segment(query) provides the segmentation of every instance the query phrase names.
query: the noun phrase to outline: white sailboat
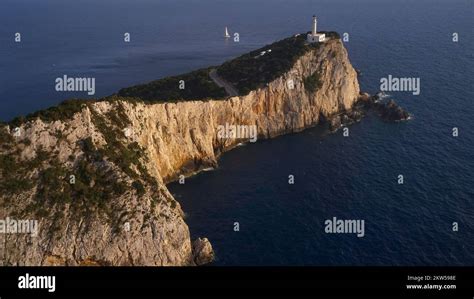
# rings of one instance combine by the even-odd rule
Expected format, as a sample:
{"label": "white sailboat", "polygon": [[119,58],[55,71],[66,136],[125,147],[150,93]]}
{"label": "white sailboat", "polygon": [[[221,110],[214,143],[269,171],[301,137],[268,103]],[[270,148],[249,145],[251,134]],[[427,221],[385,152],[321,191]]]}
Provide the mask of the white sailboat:
{"label": "white sailboat", "polygon": [[230,35],[228,31],[228,29],[229,28],[225,27],[225,37],[228,38],[230,37]]}

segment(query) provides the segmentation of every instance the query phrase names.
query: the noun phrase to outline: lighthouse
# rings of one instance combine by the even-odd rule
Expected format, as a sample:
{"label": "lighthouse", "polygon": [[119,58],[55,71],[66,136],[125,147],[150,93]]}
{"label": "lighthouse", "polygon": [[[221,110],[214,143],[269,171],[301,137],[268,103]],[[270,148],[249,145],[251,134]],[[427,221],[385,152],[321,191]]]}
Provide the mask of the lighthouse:
{"label": "lighthouse", "polygon": [[312,35],[316,35],[317,33],[317,18],[314,14],[313,16],[313,24],[312,31]]}
{"label": "lighthouse", "polygon": [[317,33],[317,18],[314,14],[313,16],[312,23],[312,29],[311,33],[308,33],[307,38],[307,42],[309,43],[324,42],[325,40],[325,34],[323,34]]}

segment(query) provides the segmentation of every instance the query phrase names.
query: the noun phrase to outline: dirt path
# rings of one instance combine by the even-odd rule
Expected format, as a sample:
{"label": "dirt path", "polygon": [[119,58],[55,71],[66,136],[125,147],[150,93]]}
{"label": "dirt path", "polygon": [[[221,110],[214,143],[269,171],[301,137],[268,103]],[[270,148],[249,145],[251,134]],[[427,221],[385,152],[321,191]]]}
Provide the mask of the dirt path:
{"label": "dirt path", "polygon": [[209,74],[210,78],[220,87],[222,87],[225,89],[229,96],[238,96],[239,94],[236,88],[230,83],[224,80],[223,78],[219,77],[216,71],[216,69],[212,69]]}

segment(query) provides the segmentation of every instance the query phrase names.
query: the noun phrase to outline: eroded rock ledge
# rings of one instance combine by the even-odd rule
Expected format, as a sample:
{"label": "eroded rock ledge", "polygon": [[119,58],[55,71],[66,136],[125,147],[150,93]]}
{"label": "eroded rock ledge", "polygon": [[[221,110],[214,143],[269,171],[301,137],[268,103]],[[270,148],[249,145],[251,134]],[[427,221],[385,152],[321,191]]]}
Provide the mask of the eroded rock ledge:
{"label": "eroded rock ledge", "polygon": [[[82,103],[78,112],[65,119],[48,121],[39,118],[31,119],[18,125],[20,134],[15,137],[13,126],[3,126],[0,131],[1,151],[0,159],[1,173],[0,218],[38,219],[39,231],[36,237],[26,234],[0,234],[0,265],[195,265],[209,262],[213,256],[212,247],[207,239],[199,239],[192,244],[182,209],[166,188],[166,183],[175,180],[181,175],[189,175],[206,168],[216,166],[219,155],[246,140],[218,139],[216,132],[218,126],[228,124],[257,126],[258,138],[262,139],[304,130],[345,111],[352,111],[359,98],[359,86],[356,72],[348,60],[347,52],[339,39],[333,39],[298,58],[290,70],[264,86],[245,95],[216,100],[179,102],[151,104],[123,99]],[[76,183],[71,183],[72,174]]]}
{"label": "eroded rock ledge", "polygon": [[376,111],[381,118],[385,121],[392,122],[405,121],[410,119],[410,114],[396,103],[393,99],[384,100],[379,93],[375,95],[370,97],[365,101],[365,106]]}
{"label": "eroded rock ledge", "polygon": [[342,127],[347,126],[360,121],[370,111],[375,111],[383,121],[390,122],[396,122],[409,120],[411,116],[408,112],[401,107],[392,99],[385,100],[383,95],[379,93],[372,96],[367,93],[363,93],[361,92],[359,97],[350,110],[343,110],[340,112],[325,118],[323,122],[327,123],[330,131],[334,132]]}

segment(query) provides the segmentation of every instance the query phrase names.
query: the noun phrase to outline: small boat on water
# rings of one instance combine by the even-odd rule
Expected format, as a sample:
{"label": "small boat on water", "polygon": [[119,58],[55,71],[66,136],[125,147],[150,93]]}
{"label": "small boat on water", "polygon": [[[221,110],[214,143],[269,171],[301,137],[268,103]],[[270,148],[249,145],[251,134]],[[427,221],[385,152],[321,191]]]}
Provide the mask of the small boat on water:
{"label": "small boat on water", "polygon": [[228,38],[230,37],[230,35],[228,31],[228,29],[229,28],[225,27],[225,37]]}

